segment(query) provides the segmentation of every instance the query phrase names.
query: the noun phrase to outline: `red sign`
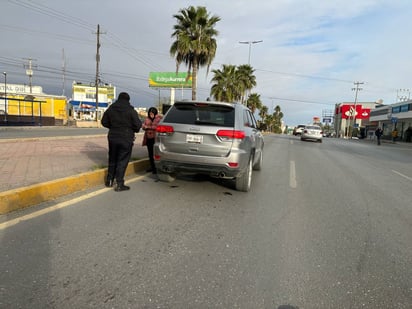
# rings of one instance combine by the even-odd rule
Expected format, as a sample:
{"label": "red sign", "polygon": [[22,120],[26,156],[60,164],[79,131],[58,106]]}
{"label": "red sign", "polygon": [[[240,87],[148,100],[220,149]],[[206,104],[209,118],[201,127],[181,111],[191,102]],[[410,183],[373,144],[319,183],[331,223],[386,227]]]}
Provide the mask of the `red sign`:
{"label": "red sign", "polygon": [[349,119],[347,118],[354,119],[368,119],[370,114],[370,108],[363,108],[362,105],[356,105],[356,112],[355,109],[355,105],[343,105],[339,108],[342,114],[342,119]]}

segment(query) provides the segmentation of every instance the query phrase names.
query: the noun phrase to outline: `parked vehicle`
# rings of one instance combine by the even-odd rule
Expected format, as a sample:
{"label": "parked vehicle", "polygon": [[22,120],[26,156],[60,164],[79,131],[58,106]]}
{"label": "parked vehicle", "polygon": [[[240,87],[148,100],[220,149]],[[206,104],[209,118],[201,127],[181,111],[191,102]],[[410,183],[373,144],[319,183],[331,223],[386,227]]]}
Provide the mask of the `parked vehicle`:
{"label": "parked vehicle", "polygon": [[206,101],[178,101],[170,108],[157,127],[157,138],[154,149],[154,157],[160,181],[173,181],[177,174],[204,174],[214,177],[234,180],[236,189],[240,191],[250,191],[253,170],[258,170],[262,169],[264,140],[262,134],[258,129],[256,120],[250,110],[243,104]]}
{"label": "parked vehicle", "polygon": [[301,139],[302,141],[307,140],[314,140],[320,142],[322,142],[323,133],[321,127],[320,127],[316,125],[307,125],[303,130],[302,134],[301,135]]}
{"label": "parked vehicle", "polygon": [[298,125],[298,126],[294,128],[293,133],[294,136],[300,136],[302,134],[303,130],[305,127],[305,125]]}

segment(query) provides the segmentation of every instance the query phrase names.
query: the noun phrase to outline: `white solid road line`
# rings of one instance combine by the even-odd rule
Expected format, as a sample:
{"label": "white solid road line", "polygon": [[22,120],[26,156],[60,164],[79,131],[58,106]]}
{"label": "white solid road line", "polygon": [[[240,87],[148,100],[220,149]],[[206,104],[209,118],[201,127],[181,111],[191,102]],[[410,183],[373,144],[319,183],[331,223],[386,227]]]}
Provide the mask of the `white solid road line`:
{"label": "white solid road line", "polygon": [[401,173],[397,171],[393,170],[391,171],[395,173],[395,174],[399,174],[398,175],[403,177],[411,181],[412,181],[412,178]]}
{"label": "white solid road line", "polygon": [[290,161],[290,173],[289,184],[291,188],[296,188],[297,186],[296,178],[295,161]]}
{"label": "white solid road line", "polygon": [[[53,206],[45,208],[35,212],[1,223],[0,224],[0,230],[3,230],[19,223],[20,222],[32,219],[51,212],[60,209],[70,206],[74,204],[101,194],[114,189],[112,188],[104,188],[99,190],[88,193],[64,202],[59,203]],[[127,179],[127,183],[132,182],[142,179],[146,175],[142,175],[134,178]]]}

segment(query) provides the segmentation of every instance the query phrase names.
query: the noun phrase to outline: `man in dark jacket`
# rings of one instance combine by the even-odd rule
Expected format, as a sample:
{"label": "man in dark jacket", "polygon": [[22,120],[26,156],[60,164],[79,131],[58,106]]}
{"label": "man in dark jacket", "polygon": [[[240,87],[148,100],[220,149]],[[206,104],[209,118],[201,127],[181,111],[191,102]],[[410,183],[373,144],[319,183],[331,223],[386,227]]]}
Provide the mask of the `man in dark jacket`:
{"label": "man in dark jacket", "polygon": [[383,134],[383,130],[379,127],[375,130],[375,134],[377,138],[377,145],[381,145],[381,137]]}
{"label": "man in dark jacket", "polygon": [[115,191],[121,191],[130,190],[129,186],[124,185],[124,180],[125,172],[129,162],[135,137],[135,133],[139,132],[142,125],[137,113],[130,103],[130,96],[125,92],[120,93],[116,102],[109,106],[103,115],[101,122],[103,126],[109,129],[108,136],[109,154],[108,165],[108,174],[105,183],[107,187],[113,187],[113,181],[116,180],[116,184]]}

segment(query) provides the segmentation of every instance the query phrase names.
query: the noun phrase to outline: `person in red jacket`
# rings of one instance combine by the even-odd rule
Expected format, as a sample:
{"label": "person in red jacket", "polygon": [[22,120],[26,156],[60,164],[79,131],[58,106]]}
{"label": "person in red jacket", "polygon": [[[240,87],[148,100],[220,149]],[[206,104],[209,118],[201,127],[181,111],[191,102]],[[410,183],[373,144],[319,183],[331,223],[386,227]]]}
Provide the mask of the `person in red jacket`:
{"label": "person in red jacket", "polygon": [[154,161],[154,146],[156,133],[156,129],[162,117],[158,114],[158,110],[154,107],[150,107],[148,111],[148,116],[144,121],[141,128],[145,131],[143,139],[142,146],[147,146],[149,160],[150,162],[151,168],[146,171],[155,174],[157,173]]}

